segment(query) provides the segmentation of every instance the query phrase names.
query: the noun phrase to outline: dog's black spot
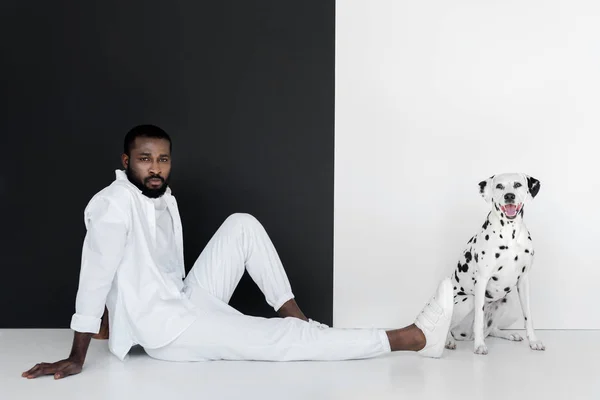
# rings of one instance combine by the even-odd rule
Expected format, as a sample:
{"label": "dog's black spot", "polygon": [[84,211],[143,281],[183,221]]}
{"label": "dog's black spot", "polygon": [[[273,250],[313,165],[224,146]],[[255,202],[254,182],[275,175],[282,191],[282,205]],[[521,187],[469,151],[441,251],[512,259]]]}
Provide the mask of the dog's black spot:
{"label": "dog's black spot", "polygon": [[463,300],[463,302],[467,300],[466,296],[465,298],[463,298],[462,302]]}
{"label": "dog's black spot", "polygon": [[507,246],[503,245],[501,246],[499,246],[500,251],[501,250],[504,250],[508,248]]}
{"label": "dog's black spot", "polygon": [[529,253],[530,251],[527,249],[525,249],[525,253]]}
{"label": "dog's black spot", "polygon": [[527,321],[527,317],[524,317],[524,320]]}
{"label": "dog's black spot", "polygon": [[477,284],[477,280],[475,280],[474,282],[475,286]]}
{"label": "dog's black spot", "polygon": [[505,292],[509,292],[510,290],[510,288],[509,287],[505,287],[504,290]]}
{"label": "dog's black spot", "polygon": [[532,240],[531,236],[528,236],[528,240],[532,241],[530,240]]}
{"label": "dog's black spot", "polygon": [[487,290],[486,289],[485,296],[487,298],[491,298],[489,299],[493,298],[489,291]]}
{"label": "dog's black spot", "polygon": [[485,255],[485,251],[482,251],[482,254]]}
{"label": "dog's black spot", "polygon": [[494,276],[491,278],[495,281],[499,280],[498,279],[498,277]]}
{"label": "dog's black spot", "polygon": [[454,290],[458,289],[456,288],[458,287],[454,286]]}
{"label": "dog's black spot", "polygon": [[507,301],[507,300],[505,297],[503,300],[502,298],[502,303],[506,303]]}
{"label": "dog's black spot", "polygon": [[472,258],[472,253],[469,251],[467,251],[464,256],[465,256],[465,259],[467,263],[471,262]]}
{"label": "dog's black spot", "polygon": [[474,244],[478,243],[477,242],[477,238],[474,238],[473,243]]}
{"label": "dog's black spot", "polygon": [[518,254],[517,257],[516,255],[514,260],[517,261],[518,259]]}
{"label": "dog's black spot", "polygon": [[472,278],[473,282],[475,279],[473,276]]}
{"label": "dog's black spot", "polygon": [[466,295],[466,293],[462,291],[461,291],[457,293],[457,295],[461,295],[462,296]]}
{"label": "dog's black spot", "polygon": [[493,230],[493,233],[496,234],[495,230]]}
{"label": "dog's black spot", "polygon": [[464,292],[464,288],[462,287],[459,289],[463,292]]}
{"label": "dog's black spot", "polygon": [[516,230],[513,230],[512,234],[512,238],[514,241],[515,238]]}
{"label": "dog's black spot", "polygon": [[457,273],[457,272],[455,269],[455,278],[458,284],[459,281],[460,283]]}
{"label": "dog's black spot", "polygon": [[503,239],[503,235],[501,234],[498,236],[502,239]]}
{"label": "dog's black spot", "polygon": [[479,259],[478,254],[479,253],[475,253],[474,258],[477,263],[478,261],[478,257]]}
{"label": "dog's black spot", "polygon": [[523,266],[522,271],[524,274],[526,267],[526,266]]}
{"label": "dog's black spot", "polygon": [[489,321],[488,319],[487,327],[490,327],[492,325],[493,321],[490,319]]}
{"label": "dog's black spot", "polygon": [[501,218],[500,222],[503,227],[505,224],[503,220]]}
{"label": "dog's black spot", "polygon": [[501,257],[500,256],[499,252],[498,254],[497,252],[495,256],[497,257],[495,258],[497,258]]}
{"label": "dog's black spot", "polygon": [[504,218],[504,215],[501,211],[501,218]]}
{"label": "dog's black spot", "polygon": [[500,211],[496,203],[494,203],[494,206],[497,211]]}
{"label": "dog's black spot", "polygon": [[465,337],[468,336],[464,333],[461,333],[460,335],[461,337]]}
{"label": "dog's black spot", "polygon": [[486,220],[486,221],[482,226],[483,229],[486,230],[489,224],[489,220]]}
{"label": "dog's black spot", "polygon": [[466,263],[462,265],[462,267],[459,266],[459,270],[464,273],[468,272],[468,263],[467,265]]}
{"label": "dog's black spot", "polygon": [[473,237],[469,239],[468,244],[472,242],[474,237]]}
{"label": "dog's black spot", "polygon": [[486,235],[485,238],[487,240],[489,240],[489,235]]}
{"label": "dog's black spot", "polygon": [[499,272],[503,267],[504,266],[500,266],[498,269]]}

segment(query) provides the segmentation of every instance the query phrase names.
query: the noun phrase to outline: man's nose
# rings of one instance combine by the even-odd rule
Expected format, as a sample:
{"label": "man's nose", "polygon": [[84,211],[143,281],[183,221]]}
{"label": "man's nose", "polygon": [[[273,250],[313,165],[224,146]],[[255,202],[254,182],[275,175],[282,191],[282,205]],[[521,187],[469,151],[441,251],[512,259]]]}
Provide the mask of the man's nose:
{"label": "man's nose", "polygon": [[149,171],[150,172],[153,174],[160,174],[161,170],[160,167],[160,163],[156,161],[153,161]]}
{"label": "man's nose", "polygon": [[514,202],[515,198],[515,194],[513,193],[506,193],[504,196],[505,201],[508,202]]}

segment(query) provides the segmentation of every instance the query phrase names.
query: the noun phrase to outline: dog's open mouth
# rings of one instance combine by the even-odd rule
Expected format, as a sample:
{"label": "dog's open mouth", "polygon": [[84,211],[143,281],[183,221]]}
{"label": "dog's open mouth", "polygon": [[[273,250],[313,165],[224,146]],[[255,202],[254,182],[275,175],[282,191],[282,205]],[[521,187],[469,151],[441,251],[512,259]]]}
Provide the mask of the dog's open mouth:
{"label": "dog's open mouth", "polygon": [[517,204],[506,204],[500,207],[505,214],[508,219],[513,219],[515,218],[522,207],[522,203]]}

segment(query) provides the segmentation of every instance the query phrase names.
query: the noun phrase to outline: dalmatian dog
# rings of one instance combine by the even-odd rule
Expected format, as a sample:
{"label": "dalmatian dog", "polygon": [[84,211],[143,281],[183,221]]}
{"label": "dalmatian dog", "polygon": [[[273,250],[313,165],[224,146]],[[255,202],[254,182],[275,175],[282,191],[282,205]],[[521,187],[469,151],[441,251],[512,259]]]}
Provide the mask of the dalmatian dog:
{"label": "dalmatian dog", "polygon": [[[518,173],[507,173],[493,176],[479,183],[480,195],[490,204],[491,210],[479,232],[470,239],[452,275],[452,282],[454,286],[454,309],[451,324],[446,343],[446,349],[456,349],[456,340],[474,340],[474,353],[484,355],[489,353],[484,340],[488,335],[514,341],[523,341],[521,335],[500,331],[499,324],[507,324],[511,301],[516,301],[515,294],[509,295],[516,288],[525,323],[526,332],[530,348],[534,350],[545,350],[543,343],[537,338],[534,330],[530,308],[530,295],[528,275],[532,268],[534,253],[531,236],[523,220],[524,208],[539,193],[540,181],[527,175]],[[510,323],[516,321],[515,316]]]}

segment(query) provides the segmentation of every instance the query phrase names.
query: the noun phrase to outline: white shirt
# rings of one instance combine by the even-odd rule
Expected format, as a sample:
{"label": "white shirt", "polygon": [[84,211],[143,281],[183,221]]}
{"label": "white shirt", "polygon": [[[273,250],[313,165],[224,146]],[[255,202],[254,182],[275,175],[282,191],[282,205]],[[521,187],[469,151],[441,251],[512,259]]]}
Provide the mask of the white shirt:
{"label": "white shirt", "polygon": [[156,242],[157,262],[159,266],[175,284],[181,292],[184,286],[179,271],[179,263],[177,251],[177,244],[175,240],[175,234],[172,216],[167,206],[164,196],[159,198],[150,200],[154,203],[156,219]]}
{"label": "white shirt", "polygon": [[[184,270],[182,228],[176,201],[169,187],[157,205],[128,180],[124,171],[116,170],[116,180],[92,197],[84,212],[84,220],[87,231],[83,245],[80,276],[74,314],[71,321],[71,329],[80,332],[98,333],[105,303],[109,311],[110,327],[109,350],[121,360],[125,358],[132,345],[139,344],[147,348],[159,348],[169,343],[195,321],[194,305],[183,291]],[[167,208],[162,208],[162,200]]]}

